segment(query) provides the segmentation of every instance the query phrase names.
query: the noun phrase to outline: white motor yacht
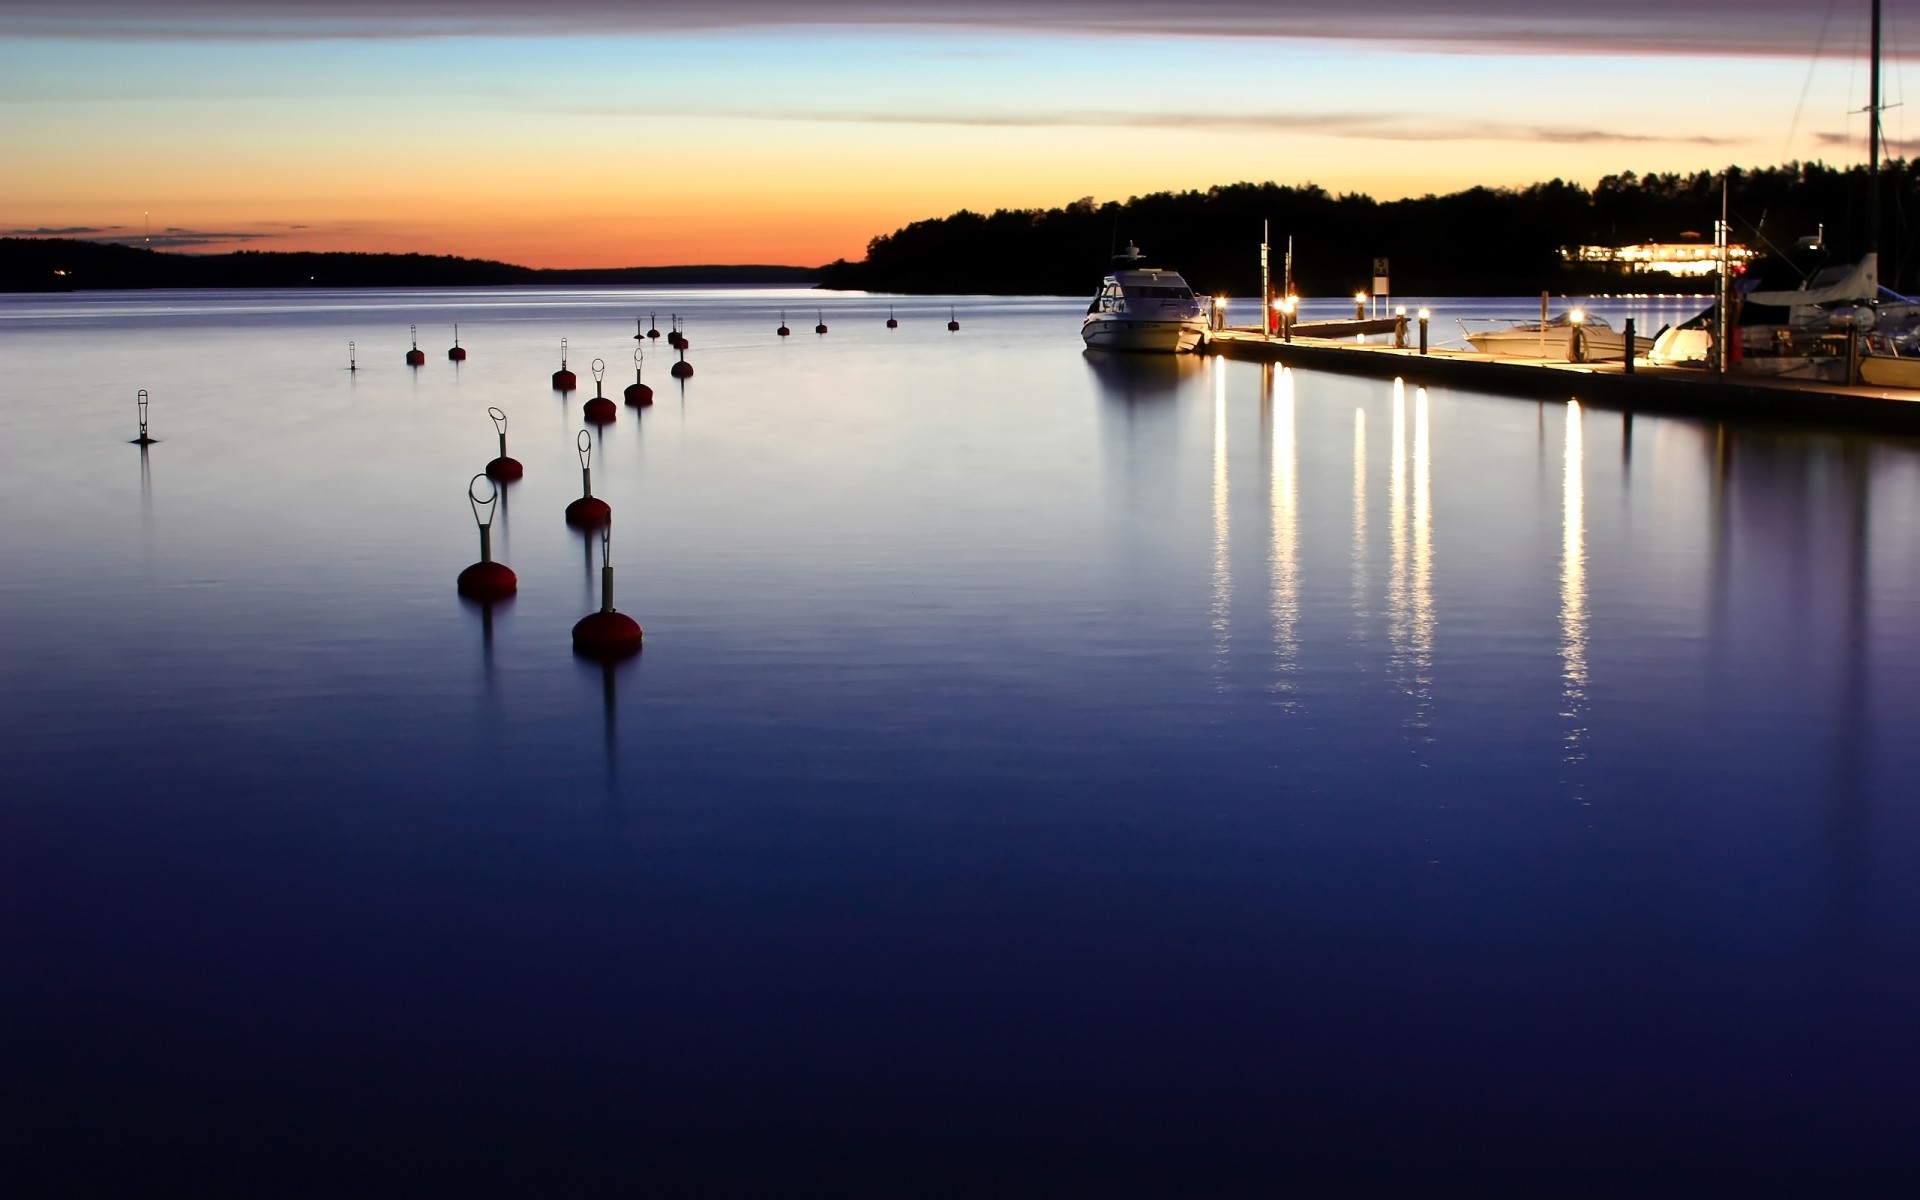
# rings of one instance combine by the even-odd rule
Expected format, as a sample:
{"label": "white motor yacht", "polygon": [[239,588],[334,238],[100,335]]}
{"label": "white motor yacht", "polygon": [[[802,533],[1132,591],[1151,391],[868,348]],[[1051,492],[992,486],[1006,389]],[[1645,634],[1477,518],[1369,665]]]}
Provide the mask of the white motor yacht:
{"label": "white motor yacht", "polygon": [[[1604,319],[1575,310],[1553,317],[1547,321],[1515,322],[1507,327],[1481,330],[1468,329],[1465,320],[1461,322],[1466,339],[1475,351],[1493,356],[1538,358],[1574,361],[1618,361],[1626,355],[1624,333],[1615,330]],[[1579,341],[1578,353],[1573,345],[1577,333]]]}
{"label": "white motor yacht", "polygon": [[1113,268],[1087,310],[1082,332],[1086,345],[1093,349],[1171,353],[1191,352],[1203,346],[1209,323],[1207,309],[1177,272],[1145,266],[1138,248],[1130,242],[1125,252],[1113,259]]}

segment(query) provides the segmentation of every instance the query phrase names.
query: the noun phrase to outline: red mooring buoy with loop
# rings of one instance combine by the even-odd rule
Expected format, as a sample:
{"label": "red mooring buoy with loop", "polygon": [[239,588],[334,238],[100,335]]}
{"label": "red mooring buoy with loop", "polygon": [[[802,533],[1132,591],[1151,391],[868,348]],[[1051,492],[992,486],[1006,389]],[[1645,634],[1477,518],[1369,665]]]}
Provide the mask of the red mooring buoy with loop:
{"label": "red mooring buoy with loop", "polygon": [[949,332],[956,332],[960,329],[960,325],[955,314],[954,309],[950,306],[950,320],[947,325]]}
{"label": "red mooring buoy with loop", "polygon": [[685,360],[685,348],[683,344],[676,348],[680,358],[670,367],[670,374],[676,379],[684,381],[694,374],[693,366]]}
{"label": "red mooring buoy with loop", "polygon": [[776,330],[777,336],[784,338],[790,336],[791,331],[786,322],[784,310],[781,312],[780,323]]}
{"label": "red mooring buoy with loop", "polygon": [[649,318],[649,327],[646,334],[649,340],[658,340],[661,334],[657,327],[657,314],[650,313]]}
{"label": "red mooring buoy with loop", "polygon": [[603,395],[603,384],[606,367],[604,360],[596,357],[590,365],[596,386],[596,395],[585,403],[583,412],[584,418],[589,424],[602,425],[612,423],[617,417],[617,407],[613,401]]}
{"label": "red mooring buoy with loop", "polygon": [[889,307],[889,316],[886,322],[886,328],[895,330],[898,326],[898,322],[894,314],[893,306]]}
{"label": "red mooring buoy with loop", "polygon": [[407,365],[416,367],[424,365],[425,359],[424,352],[420,350],[417,344],[417,326],[410,325],[410,333],[412,344],[404,359]]}
{"label": "red mooring buoy with loop", "polygon": [[[497,600],[514,594],[517,589],[517,578],[514,572],[504,564],[493,561],[491,555],[491,526],[500,491],[484,473],[470,479],[468,494],[480,535],[480,560],[463,570],[458,578],[457,589],[460,595],[483,602]],[[486,486],[485,496],[475,490],[483,481]]]}
{"label": "red mooring buoy with loop", "polygon": [[447,353],[448,359],[455,362],[464,361],[467,357],[467,351],[459,345],[458,328],[457,323],[454,325],[453,344]]}
{"label": "red mooring buoy with loop", "polygon": [[610,518],[601,528],[601,606],[599,610],[584,617],[573,627],[572,636],[575,653],[602,661],[613,661],[629,657],[642,650],[643,630],[634,619],[615,610],[613,606],[613,569],[610,562]]}
{"label": "red mooring buoy with loop", "polygon": [[828,327],[824,320],[823,312],[817,312],[817,323],[814,328],[814,332],[819,335],[825,335],[828,331]]}
{"label": "red mooring buoy with loop", "polygon": [[136,401],[138,424],[138,436],[129,442],[144,447],[158,442],[153,438],[149,435],[148,419],[150,398],[147,390],[142,389],[137,392]]}
{"label": "red mooring buoy with loop", "polygon": [[357,366],[355,342],[350,340],[349,343],[349,370],[350,374],[357,373]]}
{"label": "red mooring buoy with loop", "polygon": [[611,520],[611,510],[608,504],[592,495],[590,466],[591,444],[589,433],[582,429],[577,436],[576,443],[582,466],[583,496],[569,504],[565,511],[565,520],[568,525],[582,529],[595,529],[604,525]]}
{"label": "red mooring buoy with loop", "polygon": [[636,375],[635,382],[625,389],[624,398],[627,404],[636,408],[650,406],[653,402],[653,389],[642,381],[642,368],[644,353],[637,347],[634,353]]}
{"label": "red mooring buoy with loop", "polygon": [[576,375],[567,368],[568,342],[564,336],[561,340],[561,366],[552,376],[552,385],[555,390],[564,392],[574,390],[577,385]]}
{"label": "red mooring buoy with loop", "polygon": [[498,407],[491,407],[487,410],[498,432],[499,456],[487,464],[484,473],[491,479],[504,482],[519,480],[523,474],[523,465],[517,460],[508,456],[506,439],[507,415]]}
{"label": "red mooring buoy with loop", "polygon": [[671,326],[668,335],[668,340],[671,347],[684,352],[690,347],[683,331],[679,328],[677,314],[670,314],[671,320]]}

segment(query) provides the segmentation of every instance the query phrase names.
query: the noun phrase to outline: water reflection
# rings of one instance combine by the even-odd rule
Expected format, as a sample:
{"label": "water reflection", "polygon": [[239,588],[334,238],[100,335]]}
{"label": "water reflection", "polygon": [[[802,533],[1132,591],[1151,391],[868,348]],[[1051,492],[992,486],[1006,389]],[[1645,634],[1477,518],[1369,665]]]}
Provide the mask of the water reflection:
{"label": "water reflection", "polygon": [[1352,550],[1353,598],[1357,636],[1364,636],[1370,606],[1367,602],[1368,575],[1367,568],[1367,550],[1368,534],[1366,484],[1366,414],[1364,408],[1356,407],[1354,417],[1353,527]]}
{"label": "water reflection", "polygon": [[1215,670],[1224,676],[1230,643],[1230,605],[1232,589],[1229,538],[1229,480],[1226,408],[1226,370],[1214,370],[1212,519],[1213,535],[1212,592],[1211,618],[1214,637]]}
{"label": "water reflection", "polygon": [[1393,381],[1389,450],[1389,574],[1387,584],[1388,632],[1395,675],[1402,669],[1406,634],[1407,539],[1406,534],[1406,470],[1405,457],[1406,429],[1405,386],[1401,379]]}
{"label": "water reflection", "polygon": [[1103,394],[1110,398],[1130,402],[1167,400],[1176,395],[1185,378],[1199,368],[1192,355],[1129,354],[1087,349],[1082,356]]}
{"label": "water reflection", "polygon": [[1275,691],[1292,693],[1298,657],[1299,588],[1294,376],[1290,369],[1280,368],[1278,394],[1274,388],[1276,368],[1270,363],[1263,368],[1263,413],[1270,420],[1270,512],[1272,531],[1271,562],[1271,613],[1274,629]]}
{"label": "water reflection", "polygon": [[1433,548],[1430,486],[1431,466],[1428,393],[1424,387],[1416,390],[1413,443],[1413,513],[1411,578],[1406,589],[1409,608],[1407,623],[1408,652],[1413,678],[1411,691],[1416,703],[1411,723],[1422,730],[1430,725],[1432,690],[1433,642],[1435,623],[1432,582]]}
{"label": "water reflection", "polygon": [[1563,717],[1568,721],[1563,758],[1569,766],[1585,759],[1587,680],[1587,595],[1584,542],[1583,445],[1583,410],[1578,401],[1568,401],[1564,441],[1560,648],[1562,664]]}

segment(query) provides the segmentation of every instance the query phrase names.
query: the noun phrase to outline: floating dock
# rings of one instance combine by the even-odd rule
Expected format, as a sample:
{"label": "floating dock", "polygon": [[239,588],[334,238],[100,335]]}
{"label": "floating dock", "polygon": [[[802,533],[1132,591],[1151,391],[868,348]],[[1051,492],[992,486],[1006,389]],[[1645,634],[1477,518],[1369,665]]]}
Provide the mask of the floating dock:
{"label": "floating dock", "polygon": [[1460,350],[1403,348],[1341,339],[1265,336],[1256,331],[1225,329],[1210,333],[1206,352],[1224,357],[1383,378],[1402,378],[1414,384],[1454,387],[1534,398],[1573,399],[1607,408],[1725,418],[1755,418],[1812,425],[1843,426],[1920,435],[1920,391],[1739,375],[1716,377],[1704,369],[1652,366],[1640,360],[1630,374],[1622,362],[1573,363],[1562,360],[1493,356]]}

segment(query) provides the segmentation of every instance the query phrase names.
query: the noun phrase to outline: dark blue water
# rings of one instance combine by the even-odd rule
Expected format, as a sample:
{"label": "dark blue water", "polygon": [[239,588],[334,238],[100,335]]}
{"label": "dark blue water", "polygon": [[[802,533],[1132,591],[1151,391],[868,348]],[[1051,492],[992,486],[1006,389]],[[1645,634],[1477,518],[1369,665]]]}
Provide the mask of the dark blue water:
{"label": "dark blue water", "polygon": [[[1090,358],[1078,348],[1079,301],[981,301],[897,304],[790,292],[528,292],[17,297],[0,302],[0,1069],[8,1195],[1913,1195],[1920,1186],[1920,622],[1920,445],[1868,436],[1682,421],[1223,362]],[[631,380],[634,315],[685,318],[698,374],[681,391],[649,351],[658,403],[595,440],[594,489],[612,504],[618,604],[647,628],[641,658],[609,671],[573,658],[567,631],[598,603],[599,550],[560,522],[581,481],[573,441],[598,354],[612,395]],[[504,407],[525,474],[494,527],[521,594],[485,612],[452,591],[478,542],[461,489],[495,451],[486,406]],[[584,389],[564,401],[547,387],[564,335]],[[143,386],[159,445],[128,446]],[[1678,313],[1615,305],[1651,331]],[[416,322],[428,365],[400,365]],[[443,358],[455,319],[470,361]]]}

